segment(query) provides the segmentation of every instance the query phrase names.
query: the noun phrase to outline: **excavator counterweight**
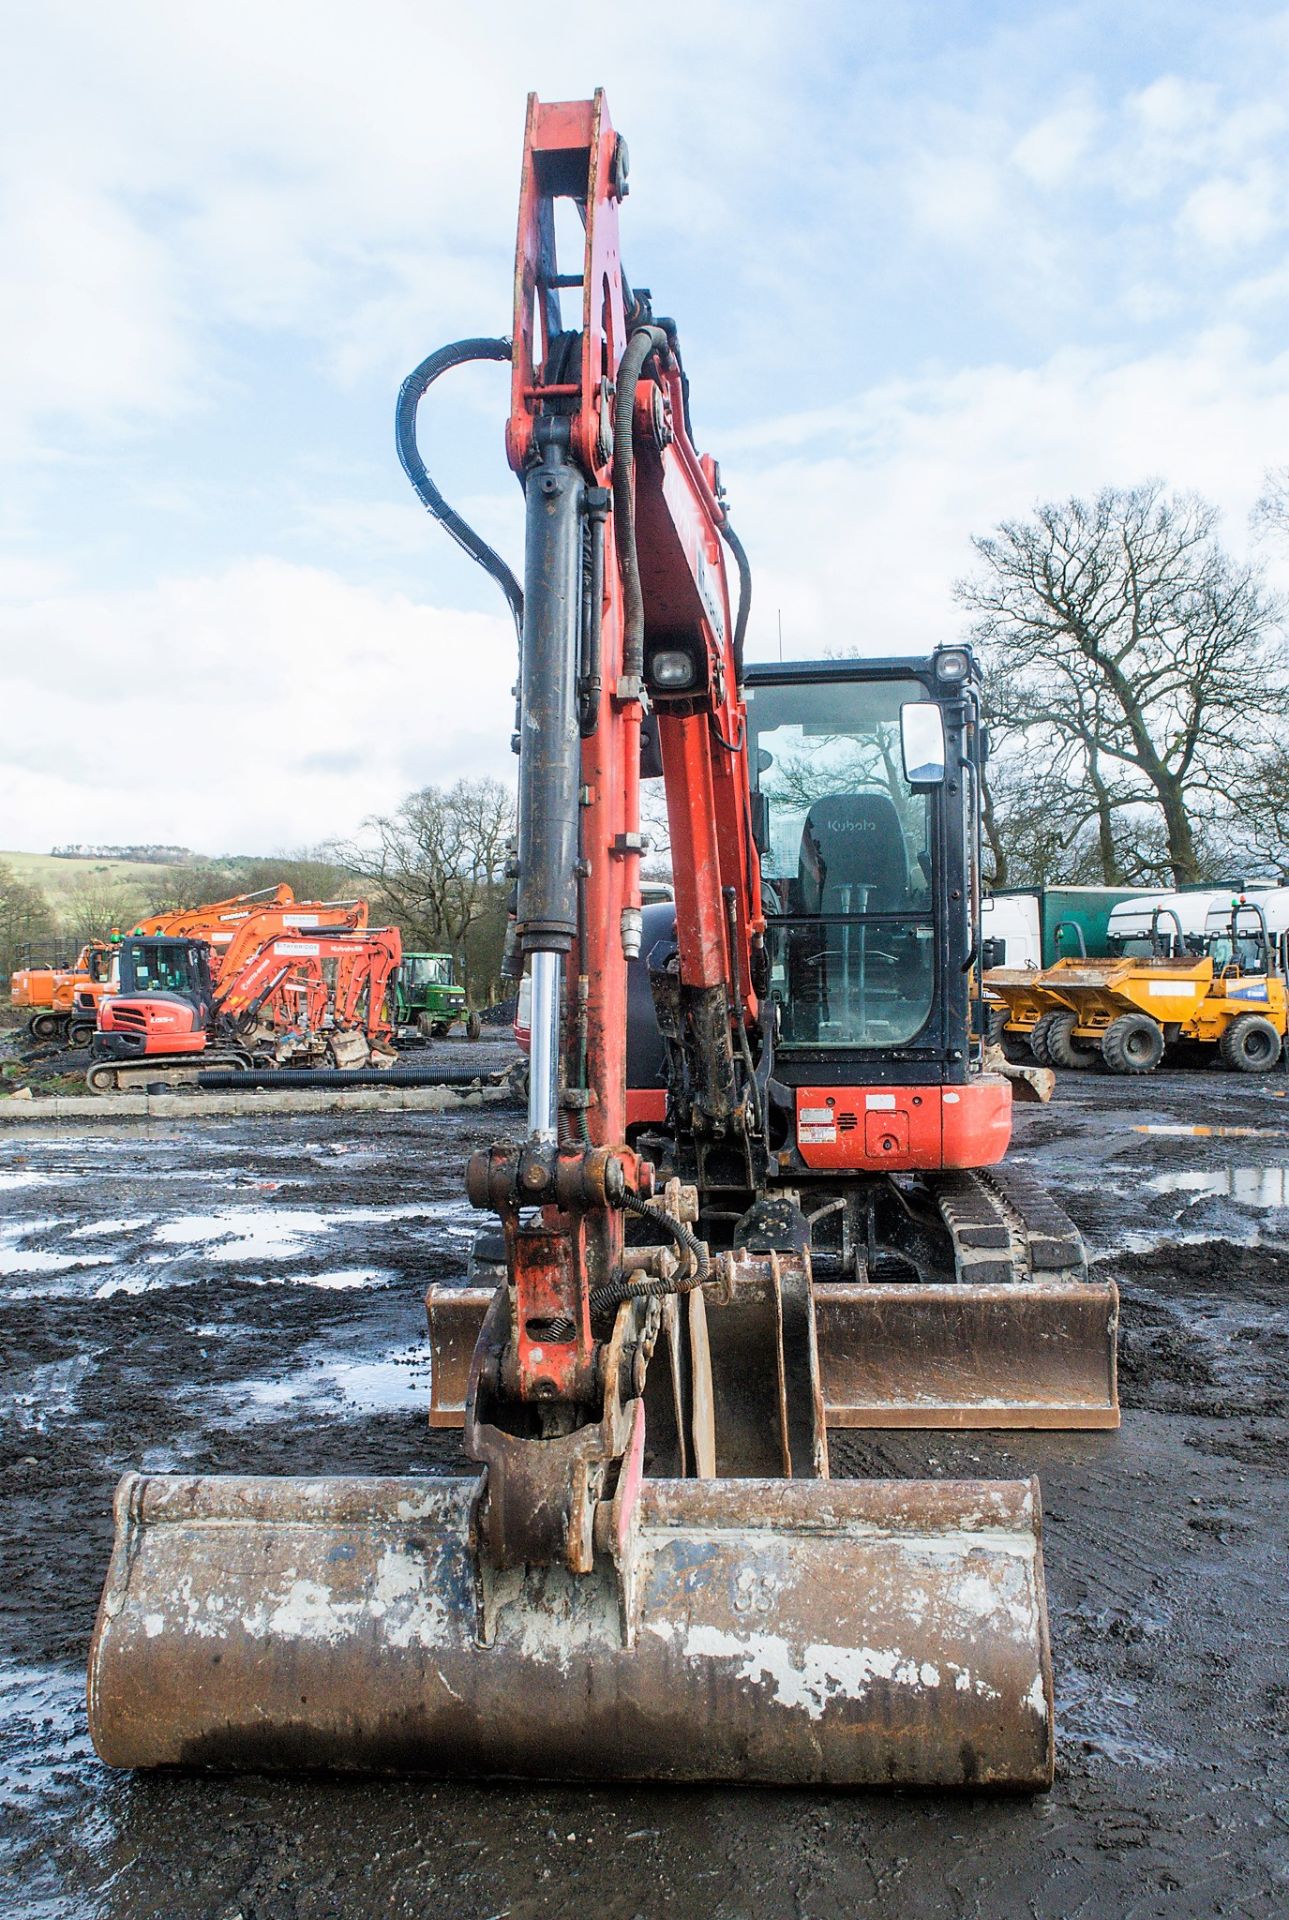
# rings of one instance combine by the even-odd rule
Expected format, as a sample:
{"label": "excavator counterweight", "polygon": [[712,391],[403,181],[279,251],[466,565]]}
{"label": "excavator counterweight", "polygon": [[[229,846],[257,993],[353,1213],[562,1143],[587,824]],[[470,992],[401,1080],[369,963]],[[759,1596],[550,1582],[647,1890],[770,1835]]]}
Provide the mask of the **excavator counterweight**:
{"label": "excavator counterweight", "polygon": [[[987,1071],[979,1029],[980,677],[966,648],[909,661],[754,668],[743,659],[751,579],[713,459],[697,452],[677,331],[625,277],[618,244],[628,158],[600,93],[590,102],[528,103],[511,337],[467,340],[430,356],[404,384],[397,412],[398,453],[420,499],[502,588],[517,624],[518,837],[512,944],[532,978],[527,1125],[470,1158],[465,1191],[483,1217],[468,1287],[430,1291],[434,1420],[461,1423],[466,1476],[298,1480],[127,1476],[116,1497],[116,1544],[90,1653],[90,1726],[100,1754],[117,1765],[312,1766],[494,1775],[1043,1789],[1052,1779],[1052,1692],[1037,1489],[1032,1481],[840,1481],[829,1476],[829,1424],[1114,1425],[1114,1303],[1061,1210],[1001,1169],[1010,1131],[1010,1083]],[[507,454],[526,494],[523,584],[442,498],[417,445],[417,409],[437,377],[471,359],[510,363]],[[640,783],[664,780],[675,874],[675,907],[643,906]],[[555,201],[575,203],[581,255],[557,259]]]}

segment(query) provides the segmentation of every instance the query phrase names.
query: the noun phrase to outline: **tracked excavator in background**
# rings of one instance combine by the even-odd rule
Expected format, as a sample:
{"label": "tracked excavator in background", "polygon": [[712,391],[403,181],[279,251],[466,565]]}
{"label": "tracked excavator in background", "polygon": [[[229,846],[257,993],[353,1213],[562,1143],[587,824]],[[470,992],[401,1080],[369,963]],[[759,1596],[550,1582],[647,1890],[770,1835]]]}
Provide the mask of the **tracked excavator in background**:
{"label": "tracked excavator in background", "polygon": [[[91,1044],[100,1001],[119,988],[117,961],[120,936],[115,932],[111,939],[86,942],[71,969],[23,968],[11,976],[11,1002],[16,1006],[33,1008],[26,1026],[34,1040],[59,1040],[72,1047]],[[134,924],[131,931],[138,936],[187,936],[208,940],[216,978],[221,958],[238,930],[250,917],[276,914],[276,920],[260,918],[264,932],[321,924],[317,912],[331,903],[296,902],[290,884],[284,883],[191,908],[175,909],[149,916]]]}
{"label": "tracked excavator in background", "polygon": [[[116,1494],[116,1541],[90,1653],[90,1726],[99,1753],[114,1765],[312,1766],[494,1775],[1043,1789],[1053,1777],[1052,1685],[1036,1482],[830,1478],[830,1426],[1114,1424],[1114,1290],[1089,1283],[1078,1234],[1051,1201],[1005,1172],[1009,1087],[982,1071],[970,1011],[977,994],[977,822],[983,743],[974,664],[959,648],[915,660],[752,669],[743,660],[751,580],[713,460],[696,452],[677,330],[624,275],[617,239],[628,157],[600,93],[593,101],[528,105],[511,339],[466,341],[431,356],[405,383],[398,408],[398,451],[424,504],[502,585],[519,629],[516,937],[532,974],[527,1128],[471,1158],[465,1181],[501,1271],[485,1300],[430,1298],[436,1406],[460,1374],[466,1474],[282,1479],[127,1475]],[[442,498],[416,447],[417,406],[439,373],[478,358],[510,362],[509,456],[527,503],[523,587]],[[640,780],[662,767],[676,871],[674,926],[642,920]],[[555,202],[570,201],[583,230],[574,260],[556,254]],[[645,1018],[628,1090],[628,1000]]]}
{"label": "tracked excavator in background", "polygon": [[[272,1065],[316,1057],[341,1067],[367,1066],[377,1053],[390,1065],[395,1058],[387,990],[401,958],[400,930],[317,926],[255,940],[250,920],[218,965],[209,942],[178,937],[129,937],[120,945],[120,992],[101,1003],[93,1059],[85,1076],[90,1092],[104,1093],[160,1080],[173,1086],[217,1068],[247,1069],[260,1060]],[[344,918],[366,920],[365,901],[344,908]]]}

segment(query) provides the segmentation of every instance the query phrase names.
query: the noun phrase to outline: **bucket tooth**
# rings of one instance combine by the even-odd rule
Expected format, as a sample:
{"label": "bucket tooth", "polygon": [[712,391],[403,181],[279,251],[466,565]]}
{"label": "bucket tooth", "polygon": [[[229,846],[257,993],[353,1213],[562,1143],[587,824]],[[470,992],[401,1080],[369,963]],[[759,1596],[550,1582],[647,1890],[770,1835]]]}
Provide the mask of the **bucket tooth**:
{"label": "bucket tooth", "polygon": [[749,1780],[794,1784],[959,1786],[1040,1790],[1052,1780],[1052,1701],[1036,1483],[645,1481],[639,1504],[631,1579],[607,1556],[586,1576],[548,1568],[494,1576],[492,1644],[482,1645],[472,1522],[479,1480],[127,1477],[118,1488],[116,1545],[90,1651],[90,1731],[101,1758],[116,1766],[296,1767],[570,1779]]}

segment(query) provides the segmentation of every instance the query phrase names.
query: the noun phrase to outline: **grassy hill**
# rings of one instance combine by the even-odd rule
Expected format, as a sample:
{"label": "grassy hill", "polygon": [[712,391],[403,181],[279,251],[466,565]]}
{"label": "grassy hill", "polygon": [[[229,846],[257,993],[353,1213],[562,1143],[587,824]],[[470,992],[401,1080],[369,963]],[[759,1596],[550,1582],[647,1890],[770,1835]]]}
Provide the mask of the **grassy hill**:
{"label": "grassy hill", "polygon": [[120,891],[123,902],[132,895],[137,896],[136,912],[142,910],[142,903],[176,873],[173,866],[124,860],[72,859],[56,858],[49,855],[14,851],[0,851],[0,864],[7,865],[20,880],[43,890],[58,918],[63,919],[87,889]]}

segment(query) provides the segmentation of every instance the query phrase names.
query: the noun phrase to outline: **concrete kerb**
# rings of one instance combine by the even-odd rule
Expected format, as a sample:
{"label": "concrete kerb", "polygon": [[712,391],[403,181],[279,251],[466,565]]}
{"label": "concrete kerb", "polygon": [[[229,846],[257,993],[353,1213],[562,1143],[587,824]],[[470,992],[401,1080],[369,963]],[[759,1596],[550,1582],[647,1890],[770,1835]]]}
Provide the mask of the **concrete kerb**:
{"label": "concrete kerb", "polygon": [[429,1086],[382,1089],[311,1089],[149,1094],[67,1095],[29,1099],[0,1099],[0,1123],[13,1122],[205,1117],[355,1111],[381,1112],[396,1111],[438,1112],[481,1107],[517,1098],[510,1087],[489,1085],[468,1089]]}

